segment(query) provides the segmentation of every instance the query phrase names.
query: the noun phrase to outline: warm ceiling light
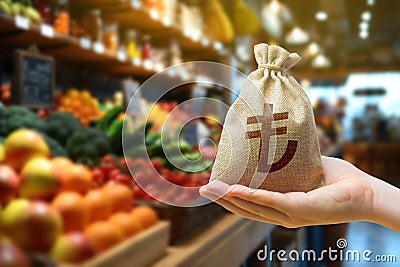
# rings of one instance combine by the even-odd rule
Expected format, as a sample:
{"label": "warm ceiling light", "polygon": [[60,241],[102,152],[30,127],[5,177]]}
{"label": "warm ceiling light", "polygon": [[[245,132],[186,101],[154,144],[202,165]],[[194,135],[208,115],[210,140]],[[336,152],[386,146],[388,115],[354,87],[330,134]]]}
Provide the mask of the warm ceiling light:
{"label": "warm ceiling light", "polygon": [[285,38],[285,40],[288,44],[295,45],[302,45],[308,42],[309,40],[309,35],[306,31],[302,30],[299,26],[295,26],[290,32],[288,32]]}
{"label": "warm ceiling light", "polygon": [[364,21],[360,23],[359,26],[360,30],[366,31],[367,29],[368,31],[369,26],[368,22]]}
{"label": "warm ceiling light", "polygon": [[369,11],[364,11],[361,16],[361,17],[364,21],[368,21],[370,20],[372,15],[371,14]]}
{"label": "warm ceiling light", "polygon": [[372,6],[376,3],[375,2],[374,0],[367,0],[367,5]]}
{"label": "warm ceiling light", "polygon": [[281,5],[278,1],[279,0],[273,0],[269,3],[269,7],[271,11],[271,12],[275,13],[275,14],[279,12]]}
{"label": "warm ceiling light", "polygon": [[313,42],[309,44],[307,48],[307,51],[310,56],[313,56],[317,54],[320,50],[320,48],[318,44],[314,42]]}
{"label": "warm ceiling light", "polygon": [[327,13],[323,11],[320,11],[315,14],[315,18],[320,21],[325,21],[328,17]]}
{"label": "warm ceiling light", "polygon": [[362,39],[367,39],[369,36],[369,34],[367,30],[361,30],[359,33],[359,37]]}
{"label": "warm ceiling light", "polygon": [[311,81],[308,79],[305,79],[301,80],[301,85],[303,88],[307,88],[311,87]]}
{"label": "warm ceiling light", "polygon": [[315,57],[311,63],[311,66],[315,68],[329,68],[331,66],[331,62],[329,58],[328,58],[324,55],[323,54],[319,54],[319,55]]}

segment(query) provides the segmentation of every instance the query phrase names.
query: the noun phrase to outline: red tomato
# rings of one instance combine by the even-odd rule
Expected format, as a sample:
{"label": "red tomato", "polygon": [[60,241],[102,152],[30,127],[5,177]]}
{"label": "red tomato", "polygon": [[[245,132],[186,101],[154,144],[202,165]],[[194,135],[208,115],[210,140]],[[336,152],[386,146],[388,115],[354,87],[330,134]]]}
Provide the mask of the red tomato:
{"label": "red tomato", "polygon": [[118,165],[121,169],[126,170],[128,169],[127,160],[123,157],[119,159]]}
{"label": "red tomato", "polygon": [[108,174],[108,180],[116,180],[116,177],[120,174],[121,174],[120,170],[116,168],[112,169]]}
{"label": "red tomato", "polygon": [[144,199],[146,195],[146,192],[142,190],[139,186],[135,185],[132,188],[132,192],[134,196],[135,199]]}
{"label": "red tomato", "polygon": [[128,175],[120,173],[121,174],[119,174],[115,177],[115,181],[120,183],[122,184],[129,185],[131,184],[133,180],[130,175]]}
{"label": "red tomato", "polygon": [[163,167],[160,161],[155,159],[152,159],[151,162],[154,168],[159,172],[161,171]]}
{"label": "red tomato", "polygon": [[105,155],[107,156],[103,156],[101,161],[103,162],[101,163],[106,163],[110,164],[115,165],[115,161],[113,157],[110,155]]}
{"label": "red tomato", "polygon": [[174,183],[178,185],[182,186],[187,182],[188,178],[186,174],[182,172],[175,172],[174,175]]}
{"label": "red tomato", "polygon": [[187,204],[193,199],[191,195],[184,192],[180,194],[175,198],[175,203],[179,205],[182,205]]}
{"label": "red tomato", "polygon": [[93,181],[98,182],[103,182],[105,178],[105,176],[103,172],[100,168],[94,168],[92,171],[92,175]]}

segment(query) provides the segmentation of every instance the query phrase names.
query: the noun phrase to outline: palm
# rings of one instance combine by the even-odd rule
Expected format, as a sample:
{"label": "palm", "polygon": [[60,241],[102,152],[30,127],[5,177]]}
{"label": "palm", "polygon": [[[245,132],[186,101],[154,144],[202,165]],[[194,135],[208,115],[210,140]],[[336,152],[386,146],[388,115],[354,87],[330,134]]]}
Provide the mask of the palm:
{"label": "palm", "polygon": [[367,182],[363,178],[362,172],[358,170],[352,165],[344,161],[332,158],[323,157],[322,162],[326,186],[314,190],[307,193],[301,192],[293,192],[284,194],[262,190],[252,190],[246,187],[238,185],[227,188],[227,185],[217,182],[216,188],[207,188],[200,190],[203,195],[210,198],[223,197],[215,201],[235,213],[253,219],[265,222],[283,225],[287,227],[295,227],[309,225],[339,223],[347,221],[362,219],[369,211],[371,196],[371,190]]}

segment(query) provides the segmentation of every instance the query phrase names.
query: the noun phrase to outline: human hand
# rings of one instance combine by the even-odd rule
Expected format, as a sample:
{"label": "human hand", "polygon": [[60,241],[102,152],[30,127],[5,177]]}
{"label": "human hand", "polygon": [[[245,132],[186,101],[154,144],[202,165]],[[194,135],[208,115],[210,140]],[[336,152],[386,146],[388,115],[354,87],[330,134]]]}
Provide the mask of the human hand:
{"label": "human hand", "polygon": [[351,164],[343,160],[327,157],[322,157],[322,163],[325,181],[325,186],[306,193],[300,192],[280,193],[258,189],[253,189],[240,185],[236,185],[230,186],[220,181],[213,181],[200,189],[200,194],[205,197],[209,198],[229,210],[241,216],[255,220],[284,226],[290,228],[294,228],[309,225],[334,224],[359,220],[371,220],[374,204],[374,192],[370,182],[374,178],[359,170]]}

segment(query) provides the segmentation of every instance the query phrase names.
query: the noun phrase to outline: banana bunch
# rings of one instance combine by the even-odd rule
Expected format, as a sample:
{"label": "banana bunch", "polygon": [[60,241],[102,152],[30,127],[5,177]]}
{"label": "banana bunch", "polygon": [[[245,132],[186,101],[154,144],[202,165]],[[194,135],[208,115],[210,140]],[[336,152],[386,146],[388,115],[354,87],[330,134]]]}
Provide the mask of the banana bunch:
{"label": "banana bunch", "polygon": [[234,30],[231,22],[223,8],[222,4],[217,0],[209,0],[207,1],[203,1],[202,9],[204,24],[205,24],[206,32],[207,33],[216,40],[224,43],[228,43],[232,41],[234,37]]}
{"label": "banana bunch", "polygon": [[7,0],[0,0],[0,12],[2,12],[8,15],[19,15],[23,16],[27,18],[33,23],[41,23],[42,19],[40,14],[32,5],[31,0],[13,0],[15,1]]}
{"label": "banana bunch", "polygon": [[4,13],[8,15],[12,15],[13,13],[12,9],[12,5],[11,0],[0,0],[0,13]]}
{"label": "banana bunch", "polygon": [[250,35],[255,34],[260,31],[261,25],[260,21],[255,12],[245,4],[243,0],[234,0],[234,2],[233,21],[236,33],[240,35]]}

